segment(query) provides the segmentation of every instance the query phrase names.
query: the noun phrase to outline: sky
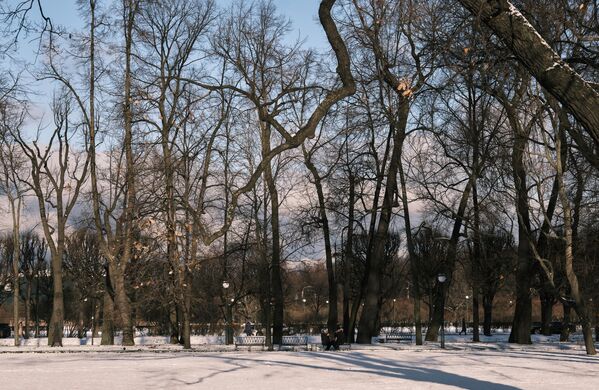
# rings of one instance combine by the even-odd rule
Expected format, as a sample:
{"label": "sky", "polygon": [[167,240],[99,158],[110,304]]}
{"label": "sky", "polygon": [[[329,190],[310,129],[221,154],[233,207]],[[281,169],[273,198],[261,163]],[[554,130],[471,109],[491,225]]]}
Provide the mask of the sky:
{"label": "sky", "polygon": [[[299,36],[304,42],[306,48],[313,48],[319,50],[325,50],[329,48],[324,31],[320,25],[317,16],[318,12],[319,0],[271,0],[275,5],[279,13],[283,14],[291,21],[293,30],[288,36],[289,41],[295,42]],[[66,32],[79,31],[85,27],[85,18],[81,15],[77,5],[77,0],[40,0],[45,14],[50,17],[55,28],[62,27]],[[20,39],[18,50],[12,55],[19,62],[2,64],[2,68],[10,67],[15,73],[23,68],[25,62],[28,69],[34,69],[41,59],[35,55],[38,46],[37,35],[33,34]],[[38,119],[42,116],[46,117],[52,94],[56,83],[37,81],[30,99],[33,104],[32,115]],[[234,0],[214,0],[219,8],[228,8]],[[38,9],[34,8],[29,16],[30,20],[40,22],[41,18]],[[23,0],[0,0],[10,7],[19,3]],[[99,6],[105,6],[115,0],[99,0]],[[29,78],[33,76],[27,71],[24,77]],[[260,0],[236,0],[249,2]]]}
{"label": "sky", "polygon": [[[317,19],[319,0],[272,0],[279,12],[287,16],[292,22],[294,27],[306,40],[307,45],[311,47],[322,47],[326,42],[325,35]],[[53,21],[66,27],[72,26],[79,29],[83,26],[82,19],[77,9],[76,0],[41,0],[44,7],[44,11],[51,17]],[[215,0],[218,7],[224,8],[231,4],[234,0]],[[8,0],[8,3],[14,3],[18,0]],[[112,0],[100,0],[105,3]]]}
{"label": "sky", "polygon": [[[292,24],[293,32],[289,34],[290,41],[295,41],[299,36],[304,40],[306,47],[326,50],[328,46],[324,32],[317,19],[319,0],[272,0],[279,12],[289,18]],[[81,15],[77,5],[77,0],[40,0],[46,16],[50,17],[55,28],[61,27],[67,32],[74,32],[82,30],[85,26],[85,17]],[[49,81],[36,81],[30,89],[29,97],[31,102],[30,111],[32,119],[29,125],[33,134],[33,129],[37,128],[40,119],[44,126],[50,125],[49,105],[56,84]],[[24,69],[23,62],[28,63],[27,67],[33,71],[36,67],[35,62],[39,63],[42,58],[37,58],[35,54],[38,47],[37,35],[32,34],[28,36],[21,36],[16,52],[11,55],[19,62],[11,62],[6,58],[0,58],[1,64],[0,69],[10,68],[15,73]],[[10,220],[7,213],[8,209],[0,204],[0,232],[8,228]],[[37,227],[37,220],[33,218],[25,218],[23,222],[23,229],[28,230]],[[41,15],[35,6],[28,16],[34,22],[41,22]],[[227,8],[234,0],[214,0],[219,8]],[[32,205],[33,199],[27,199],[25,213],[38,213]],[[0,0],[3,6],[13,7],[23,0]],[[116,1],[114,0],[97,0],[101,7]],[[21,72],[22,76],[29,79],[33,77],[33,72]],[[45,137],[42,131],[42,142]]]}

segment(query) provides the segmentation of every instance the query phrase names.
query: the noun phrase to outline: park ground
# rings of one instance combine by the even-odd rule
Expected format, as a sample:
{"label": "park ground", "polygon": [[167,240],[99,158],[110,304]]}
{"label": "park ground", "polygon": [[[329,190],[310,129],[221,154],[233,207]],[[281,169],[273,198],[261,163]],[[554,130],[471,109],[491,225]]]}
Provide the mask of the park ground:
{"label": "park ground", "polygon": [[300,390],[319,389],[506,389],[599,389],[599,356],[587,356],[580,342],[560,343],[548,338],[530,346],[510,345],[501,340],[476,343],[453,337],[444,351],[432,343],[421,346],[403,344],[360,346],[354,345],[350,351],[284,351],[270,352],[258,350],[234,351],[223,346],[197,345],[191,352],[184,352],[179,347],[164,345],[142,345],[125,349],[121,347],[104,347],[87,345],[56,348],[30,346],[14,347],[0,346],[0,389],[20,389],[245,389]]}

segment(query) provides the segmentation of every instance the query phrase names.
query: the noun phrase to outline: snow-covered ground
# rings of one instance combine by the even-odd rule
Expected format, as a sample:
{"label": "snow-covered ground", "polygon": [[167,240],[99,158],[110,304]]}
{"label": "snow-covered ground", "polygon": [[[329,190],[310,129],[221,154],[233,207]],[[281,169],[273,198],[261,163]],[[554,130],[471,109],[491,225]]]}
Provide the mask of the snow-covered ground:
{"label": "snow-covered ground", "polygon": [[294,352],[232,351],[231,347],[212,344],[195,344],[192,352],[182,352],[180,347],[154,343],[126,348],[76,345],[53,349],[41,346],[0,347],[0,389],[161,389],[191,388],[210,389],[272,389],[276,390],[311,389],[450,389],[599,389],[599,356],[586,356],[581,342],[560,343],[550,338],[534,340],[540,343],[529,346],[511,345],[499,339],[482,343],[466,342],[467,337],[448,337],[447,350],[440,350],[436,342],[420,346],[404,344],[353,346],[351,351],[331,352],[300,351]]}

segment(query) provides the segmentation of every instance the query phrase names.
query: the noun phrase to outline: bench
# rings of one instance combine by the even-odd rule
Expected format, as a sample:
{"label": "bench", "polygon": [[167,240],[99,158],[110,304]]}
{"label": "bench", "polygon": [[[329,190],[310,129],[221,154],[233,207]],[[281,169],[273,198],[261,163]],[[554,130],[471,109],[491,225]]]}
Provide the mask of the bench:
{"label": "bench", "polygon": [[378,338],[379,343],[386,343],[395,342],[399,343],[402,341],[406,341],[411,343],[413,337],[412,333],[396,332],[381,332]]}
{"label": "bench", "polygon": [[248,347],[248,351],[251,351],[251,346],[261,346],[262,350],[264,349],[266,338],[265,336],[236,336],[234,339],[235,350],[238,350],[238,346]]}
{"label": "bench", "polygon": [[302,346],[306,348],[307,350],[308,346],[308,337],[306,336],[282,336],[281,344],[279,346],[279,350],[280,350],[284,347],[291,347],[294,351],[295,347]]}

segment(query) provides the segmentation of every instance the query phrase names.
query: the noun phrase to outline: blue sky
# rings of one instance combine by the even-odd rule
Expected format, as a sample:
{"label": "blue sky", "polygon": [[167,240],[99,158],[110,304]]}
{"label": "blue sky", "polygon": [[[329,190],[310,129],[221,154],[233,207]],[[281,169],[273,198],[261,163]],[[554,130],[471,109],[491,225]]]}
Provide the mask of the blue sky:
{"label": "blue sky", "polygon": [[[325,43],[325,36],[317,20],[317,16],[319,0],[272,0],[279,12],[287,16],[292,22],[295,29],[300,32],[302,37],[306,38],[306,44],[311,47],[322,47]],[[62,25],[68,28],[72,26],[77,29],[82,27],[82,19],[78,12],[75,0],[42,0],[45,12],[57,23]],[[233,0],[216,0],[216,4],[220,7],[225,7],[230,4]],[[100,0],[104,3],[112,0]],[[17,0],[9,0],[9,3],[15,2]]]}
{"label": "blue sky", "polygon": [[[324,32],[317,19],[319,0],[272,0],[279,12],[291,20],[294,31],[288,35],[289,40],[294,41],[299,37],[303,39],[306,47],[325,50],[329,48]],[[69,31],[78,31],[84,27],[85,21],[78,9],[76,0],[41,0],[45,14],[51,18],[55,26],[60,26]],[[49,82],[37,82],[34,89],[37,93],[32,94],[30,98],[34,107],[34,116],[43,115],[46,111],[55,85]],[[37,48],[37,42],[33,39],[38,37],[34,34],[20,41],[18,49],[14,56],[30,64],[35,61],[35,52]],[[218,7],[226,8],[235,0],[215,0]],[[30,15],[31,20],[40,21],[41,19],[36,7]],[[105,6],[115,0],[98,0],[101,6]],[[5,0],[8,5],[15,4],[22,0]],[[8,65],[14,70],[22,66]],[[30,65],[31,70],[36,67]],[[243,0],[248,2],[253,0]]]}

